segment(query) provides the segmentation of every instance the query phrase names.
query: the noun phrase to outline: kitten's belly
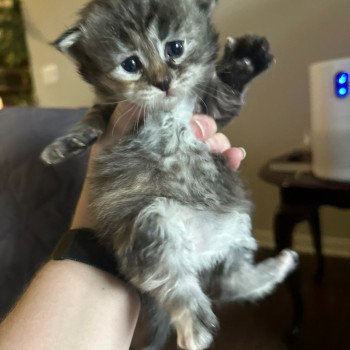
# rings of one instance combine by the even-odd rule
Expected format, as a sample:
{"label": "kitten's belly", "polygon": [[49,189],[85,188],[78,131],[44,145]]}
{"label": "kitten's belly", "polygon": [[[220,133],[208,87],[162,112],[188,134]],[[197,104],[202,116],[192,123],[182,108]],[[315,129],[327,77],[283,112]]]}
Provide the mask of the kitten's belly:
{"label": "kitten's belly", "polygon": [[199,271],[211,266],[213,263],[223,260],[232,248],[239,247],[256,250],[256,242],[252,236],[251,231],[251,220],[248,214],[234,210],[230,213],[224,214],[220,214],[209,211],[197,210],[179,205],[179,218],[182,217],[182,220],[173,223],[178,227],[182,237],[190,250],[193,258],[193,263]]}

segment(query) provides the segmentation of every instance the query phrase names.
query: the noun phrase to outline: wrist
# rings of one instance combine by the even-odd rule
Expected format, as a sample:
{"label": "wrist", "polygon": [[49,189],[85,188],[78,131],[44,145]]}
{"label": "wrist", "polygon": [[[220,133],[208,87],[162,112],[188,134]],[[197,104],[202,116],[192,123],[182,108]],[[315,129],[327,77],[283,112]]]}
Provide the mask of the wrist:
{"label": "wrist", "polygon": [[101,270],[121,278],[122,277],[117,268],[117,262],[114,257],[98,240],[93,230],[85,228],[72,229],[65,232],[56,247],[52,255],[52,260],[71,260],[95,267]]}
{"label": "wrist", "polygon": [[72,229],[77,229],[81,227],[83,227],[93,229],[94,227],[94,223],[89,211],[89,189],[88,176],[86,176],[86,177],[83,184],[82,190],[80,195],[75,209],[70,227]]}

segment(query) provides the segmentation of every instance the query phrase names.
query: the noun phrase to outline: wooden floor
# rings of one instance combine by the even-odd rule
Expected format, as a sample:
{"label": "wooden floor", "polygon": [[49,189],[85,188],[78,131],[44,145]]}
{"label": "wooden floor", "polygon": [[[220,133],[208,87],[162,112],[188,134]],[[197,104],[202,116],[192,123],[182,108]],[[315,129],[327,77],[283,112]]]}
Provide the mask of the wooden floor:
{"label": "wooden floor", "polygon": [[[302,289],[305,305],[305,321],[300,339],[294,345],[288,345],[283,342],[283,337],[291,322],[292,312],[289,294],[287,288],[283,285],[272,295],[255,305],[227,305],[218,310],[217,314],[220,320],[220,329],[215,339],[215,343],[212,348],[216,350],[282,350],[286,349],[329,350],[350,350],[350,259],[326,258],[326,265],[325,278],[322,285],[316,285],[313,281],[313,273],[315,269],[313,256],[303,255],[300,261]],[[175,338],[171,338],[165,350],[176,350]]]}

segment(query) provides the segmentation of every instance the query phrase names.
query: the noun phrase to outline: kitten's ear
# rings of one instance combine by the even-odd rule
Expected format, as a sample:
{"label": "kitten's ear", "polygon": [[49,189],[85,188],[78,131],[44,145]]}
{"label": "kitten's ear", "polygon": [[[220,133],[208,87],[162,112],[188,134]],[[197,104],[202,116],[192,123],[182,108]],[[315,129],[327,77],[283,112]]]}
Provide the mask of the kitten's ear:
{"label": "kitten's ear", "polygon": [[218,1],[219,0],[196,0],[197,4],[202,11],[208,14],[209,17],[212,13]]}
{"label": "kitten's ear", "polygon": [[70,54],[70,50],[74,44],[76,44],[82,34],[81,29],[78,25],[68,30],[62,34],[59,38],[55,40],[52,44],[55,47],[60,51],[67,54]]}

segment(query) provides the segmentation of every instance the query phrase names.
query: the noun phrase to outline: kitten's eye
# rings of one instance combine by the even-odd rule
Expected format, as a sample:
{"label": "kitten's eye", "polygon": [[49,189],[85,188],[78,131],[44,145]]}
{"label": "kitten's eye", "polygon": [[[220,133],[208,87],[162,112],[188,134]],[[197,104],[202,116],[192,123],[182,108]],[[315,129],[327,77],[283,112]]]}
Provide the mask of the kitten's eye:
{"label": "kitten's eye", "polygon": [[173,58],[173,59],[178,58],[182,56],[184,52],[184,42],[182,41],[174,41],[166,44],[166,50],[165,48],[166,57]]}
{"label": "kitten's eye", "polygon": [[133,56],[126,59],[126,60],[121,63],[121,65],[125,71],[129,72],[130,73],[137,73],[141,70],[142,66],[141,62],[140,61],[137,56]]}

